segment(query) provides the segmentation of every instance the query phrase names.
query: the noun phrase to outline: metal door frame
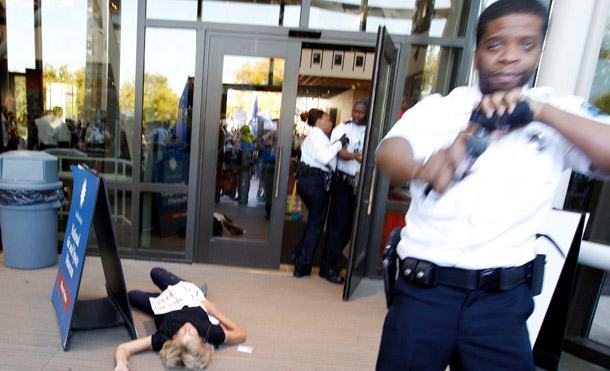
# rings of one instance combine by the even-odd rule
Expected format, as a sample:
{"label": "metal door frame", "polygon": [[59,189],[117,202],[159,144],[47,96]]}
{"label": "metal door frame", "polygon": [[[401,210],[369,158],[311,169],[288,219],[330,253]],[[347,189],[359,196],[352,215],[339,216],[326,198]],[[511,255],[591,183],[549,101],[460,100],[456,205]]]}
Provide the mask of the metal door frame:
{"label": "metal door frame", "polygon": [[[197,222],[194,226],[194,260],[200,262],[270,268],[279,268],[287,185],[289,177],[290,158],[296,101],[301,45],[300,41],[277,37],[219,32],[207,32],[205,38],[204,79],[201,104],[202,108],[202,124],[197,135],[200,145],[200,150],[197,198]],[[222,89],[222,64],[224,55],[281,58],[285,60],[280,124],[278,128],[278,163],[274,175],[276,181],[269,228],[269,240],[263,241],[240,239],[212,239],[212,218],[214,210],[214,199],[215,181],[208,181],[215,178],[218,134],[219,130],[218,119],[220,113],[221,95],[217,88]]]}

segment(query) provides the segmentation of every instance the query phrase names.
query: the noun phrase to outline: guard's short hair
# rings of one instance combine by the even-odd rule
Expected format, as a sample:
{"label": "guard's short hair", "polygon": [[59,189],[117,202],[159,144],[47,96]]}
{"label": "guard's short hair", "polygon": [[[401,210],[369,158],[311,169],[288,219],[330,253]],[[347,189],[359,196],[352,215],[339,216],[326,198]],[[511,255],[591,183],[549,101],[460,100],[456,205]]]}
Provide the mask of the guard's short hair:
{"label": "guard's short hair", "polygon": [[367,98],[361,98],[355,101],[354,106],[357,105],[364,105],[367,109],[368,112],[370,105],[370,100]]}
{"label": "guard's short hair", "polygon": [[492,21],[507,15],[516,14],[530,14],[538,17],[543,21],[542,24],[541,33],[544,39],[548,26],[548,21],[549,17],[548,12],[542,4],[536,0],[499,0],[486,8],[480,16],[477,26],[476,43],[477,48],[481,39],[486,31],[487,25]]}

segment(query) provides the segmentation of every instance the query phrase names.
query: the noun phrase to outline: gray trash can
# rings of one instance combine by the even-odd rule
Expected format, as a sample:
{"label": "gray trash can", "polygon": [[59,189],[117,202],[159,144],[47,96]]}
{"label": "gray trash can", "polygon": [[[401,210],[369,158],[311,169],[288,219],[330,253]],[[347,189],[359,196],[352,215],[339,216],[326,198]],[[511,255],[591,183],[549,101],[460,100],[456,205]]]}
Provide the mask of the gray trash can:
{"label": "gray trash can", "polygon": [[59,179],[57,158],[47,153],[34,151],[11,151],[0,155],[0,222],[5,263],[7,267],[22,269],[30,269],[41,268],[53,265],[57,262],[58,250],[58,207],[65,204],[62,183]]}

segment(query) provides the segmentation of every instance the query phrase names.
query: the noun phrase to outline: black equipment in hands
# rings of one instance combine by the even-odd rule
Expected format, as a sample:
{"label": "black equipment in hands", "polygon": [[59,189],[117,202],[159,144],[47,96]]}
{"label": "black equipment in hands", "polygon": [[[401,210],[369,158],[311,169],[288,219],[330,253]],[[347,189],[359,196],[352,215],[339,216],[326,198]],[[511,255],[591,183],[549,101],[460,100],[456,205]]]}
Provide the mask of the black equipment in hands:
{"label": "black equipment in hands", "polygon": [[[487,118],[479,107],[471,114],[470,121],[481,125],[466,142],[466,156],[465,160],[456,170],[454,177],[454,183],[463,179],[481,154],[487,149],[489,142],[489,136],[495,130],[500,130],[505,131],[524,126],[533,121],[533,114],[527,102],[521,101],[515,107],[512,113],[509,114],[505,112],[502,116],[498,116],[495,112],[491,118]],[[432,189],[432,185],[427,185],[425,192],[427,196]]]}
{"label": "black equipment in hands", "polygon": [[341,142],[342,146],[345,146],[349,144],[349,137],[348,139],[345,133],[339,140]]}

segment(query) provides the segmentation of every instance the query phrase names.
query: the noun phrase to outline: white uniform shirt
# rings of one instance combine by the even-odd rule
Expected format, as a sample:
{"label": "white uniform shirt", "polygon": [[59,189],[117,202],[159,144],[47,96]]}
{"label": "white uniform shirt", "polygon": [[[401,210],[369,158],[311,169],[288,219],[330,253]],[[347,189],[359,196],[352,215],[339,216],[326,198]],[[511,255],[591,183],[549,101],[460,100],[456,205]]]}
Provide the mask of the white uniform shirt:
{"label": "white uniform shirt", "polygon": [[342,147],[341,143],[339,141],[332,143],[322,129],[318,127],[312,127],[312,129],[303,142],[301,148],[301,161],[309,166],[318,168],[328,172],[329,170],[326,165],[328,164],[334,172],[336,165],[336,155]]}
{"label": "white uniform shirt", "polygon": [[[397,250],[401,259],[409,256],[433,262],[441,266],[474,269],[519,266],[535,258],[535,234],[547,217],[561,173],[570,167],[581,173],[591,174],[590,161],[582,152],[556,131],[543,123],[534,122],[514,130],[491,142],[488,148],[475,162],[470,174],[461,181],[452,185],[444,195],[432,191],[426,198],[424,194],[427,183],[415,180],[411,182],[412,200]],[[473,105],[480,100],[482,95],[478,87],[462,87],[454,90],[447,96],[433,95],[423,100],[406,112],[385,137],[402,137],[410,143],[416,160],[423,163],[435,152],[452,144],[460,131],[467,128]],[[571,113],[599,120],[603,117],[595,116],[580,97],[556,97],[551,89],[535,88],[524,92],[539,102],[546,102]]]}
{"label": "white uniform shirt", "polygon": [[[334,128],[331,134],[331,142],[334,142],[338,140],[345,134],[349,140],[349,144],[347,145],[346,150],[351,153],[356,153],[362,151],[364,144],[364,138],[366,129],[366,125],[357,125],[350,120],[346,123],[340,123],[338,126]],[[354,175],[360,171],[361,165],[357,160],[345,160],[337,156],[337,170],[341,171],[349,175]]]}

